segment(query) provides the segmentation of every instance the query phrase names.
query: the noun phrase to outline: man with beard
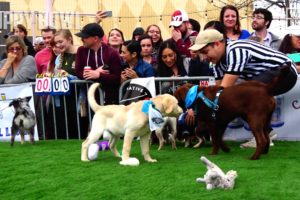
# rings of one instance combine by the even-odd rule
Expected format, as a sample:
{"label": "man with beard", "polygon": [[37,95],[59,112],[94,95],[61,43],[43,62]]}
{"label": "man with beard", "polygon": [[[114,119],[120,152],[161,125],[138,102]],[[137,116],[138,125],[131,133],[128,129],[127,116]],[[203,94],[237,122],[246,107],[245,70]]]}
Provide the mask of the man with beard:
{"label": "man with beard", "polygon": [[270,27],[273,17],[272,18],[272,13],[266,9],[261,8],[257,8],[253,13],[253,15],[252,20],[253,18],[252,24],[252,28],[256,31],[252,33],[251,36],[255,36],[260,38],[265,45],[270,47],[273,49],[278,50],[281,43],[281,41],[278,36],[275,35],[269,31],[268,30],[269,26]]}
{"label": "man with beard", "polygon": [[96,82],[100,82],[105,93],[104,99],[106,104],[118,104],[118,95],[120,83],[121,71],[121,59],[118,52],[102,42],[102,37],[104,36],[104,32],[101,26],[96,23],[91,23],[84,26],[81,32],[74,34],[77,36],[82,38],[83,46],[79,47],[77,51],[75,67],[76,74],[78,78],[86,80],[91,80]]}
{"label": "man with beard", "polygon": [[[271,47],[273,49],[278,50],[281,43],[281,41],[278,36],[274,35],[272,32],[268,31],[269,26],[270,27],[273,17],[272,18],[272,13],[266,9],[261,8],[257,8],[253,13],[252,29],[256,31],[252,33],[251,36],[257,37],[261,39],[262,43],[263,43],[267,46]],[[252,147],[256,148],[256,142],[254,136],[253,138],[246,142],[240,145],[244,148]],[[271,140],[276,138],[278,136],[277,135],[271,127],[271,131],[269,135]]]}
{"label": "man with beard", "polygon": [[52,48],[50,43],[53,39],[56,32],[56,29],[55,29],[51,27],[47,27],[43,29],[42,28],[41,33],[42,37],[44,42],[45,48],[40,51],[35,55],[35,59],[37,67],[37,73],[39,74],[43,74],[47,72],[47,68],[52,54]]}
{"label": "man with beard", "polygon": [[188,48],[194,43],[195,39],[198,34],[199,33],[190,29],[189,28],[189,20],[188,16],[186,12],[182,10],[177,10],[172,14],[171,19],[171,21],[169,27],[173,27],[172,33],[172,37],[171,39],[175,42],[178,49],[181,54],[182,55],[188,57],[192,57]]}

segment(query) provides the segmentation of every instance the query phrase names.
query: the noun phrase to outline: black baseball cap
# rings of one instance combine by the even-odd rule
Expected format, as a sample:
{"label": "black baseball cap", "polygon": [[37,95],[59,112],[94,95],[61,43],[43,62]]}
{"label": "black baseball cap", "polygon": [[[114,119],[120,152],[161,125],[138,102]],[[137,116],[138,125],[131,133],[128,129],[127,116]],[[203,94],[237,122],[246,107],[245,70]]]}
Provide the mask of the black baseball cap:
{"label": "black baseball cap", "polygon": [[86,25],[85,25],[81,31],[75,34],[77,36],[83,38],[87,38],[91,36],[99,36],[97,37],[102,38],[104,36],[104,32],[102,28],[99,24],[95,23],[90,23]]}

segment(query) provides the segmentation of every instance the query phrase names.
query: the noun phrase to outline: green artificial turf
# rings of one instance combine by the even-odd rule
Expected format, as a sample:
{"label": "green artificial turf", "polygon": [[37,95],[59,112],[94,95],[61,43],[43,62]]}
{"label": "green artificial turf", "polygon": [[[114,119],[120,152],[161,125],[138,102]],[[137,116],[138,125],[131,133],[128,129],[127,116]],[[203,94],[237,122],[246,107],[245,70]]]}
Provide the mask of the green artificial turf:
{"label": "green artificial turf", "polygon": [[[81,141],[75,140],[59,140],[57,141],[40,141],[33,145],[27,143],[23,145],[17,142],[11,148],[8,142],[0,142],[0,199],[78,199],[147,200],[210,199],[226,200],[239,199],[271,200],[280,199],[300,199],[300,158],[300,142],[275,141],[275,146],[270,148],[269,154],[263,155],[260,160],[254,161],[246,159],[253,154],[254,149],[239,149],[239,142],[227,142],[231,148],[231,153],[220,152],[217,156],[208,155],[211,149],[210,143],[199,149],[185,148],[179,143],[177,150],[172,150],[170,145],[165,145],[161,151],[157,151],[157,144],[151,147],[151,155],[159,161],[155,163],[146,163],[141,155],[139,142],[134,140],[131,156],[140,159],[140,165],[136,167],[123,166],[119,165],[119,159],[114,157],[110,151],[101,151],[97,160],[86,163],[80,161]],[[206,169],[199,159],[203,155],[218,165],[225,171],[233,169],[238,172],[235,188],[231,190],[223,190],[219,189],[207,191],[204,184],[196,183],[195,178],[205,175]],[[122,141],[118,141],[118,149],[121,149]]]}

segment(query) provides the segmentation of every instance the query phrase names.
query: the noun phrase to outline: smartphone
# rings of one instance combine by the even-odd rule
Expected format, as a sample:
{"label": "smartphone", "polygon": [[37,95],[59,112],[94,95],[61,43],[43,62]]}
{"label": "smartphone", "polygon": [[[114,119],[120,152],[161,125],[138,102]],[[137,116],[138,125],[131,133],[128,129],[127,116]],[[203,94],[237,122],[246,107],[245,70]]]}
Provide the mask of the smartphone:
{"label": "smartphone", "polygon": [[108,17],[112,17],[112,11],[105,11],[105,16]]}
{"label": "smartphone", "polygon": [[105,63],[102,69],[108,70],[109,68],[110,67],[106,64]]}

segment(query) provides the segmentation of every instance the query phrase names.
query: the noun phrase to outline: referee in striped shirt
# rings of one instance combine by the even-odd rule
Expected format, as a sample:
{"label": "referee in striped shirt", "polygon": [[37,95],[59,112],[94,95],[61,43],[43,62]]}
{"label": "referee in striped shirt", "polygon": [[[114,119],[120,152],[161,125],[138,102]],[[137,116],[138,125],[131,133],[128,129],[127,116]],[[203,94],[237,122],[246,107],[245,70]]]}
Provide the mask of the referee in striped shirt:
{"label": "referee in striped shirt", "polygon": [[[278,85],[279,85],[274,92],[275,95],[279,95],[287,92],[295,86],[297,79],[297,72],[295,64],[284,54],[260,43],[252,40],[239,40],[227,43],[222,34],[214,29],[206,29],[198,34],[194,45],[189,48],[190,50],[197,51],[202,55],[204,59],[214,64],[215,64],[214,71],[217,84],[226,88],[235,84],[238,79],[249,80],[255,80],[267,83],[271,82],[273,78],[280,74],[280,68],[287,65],[289,66],[289,72],[286,76]],[[246,146],[247,147],[255,147],[256,143],[255,140],[250,140]],[[274,134],[270,125],[270,139]]]}
{"label": "referee in striped shirt", "polygon": [[264,44],[251,40],[239,40],[227,43],[222,34],[214,29],[209,29],[201,32],[197,37],[194,45],[189,48],[190,50],[197,51],[202,55],[204,59],[215,64],[214,71],[217,84],[218,84],[226,88],[235,84],[238,79],[249,80],[255,80],[268,83],[275,77],[279,75],[281,66],[290,65],[290,72],[275,91],[276,96],[282,94],[290,90],[295,84],[297,80],[297,72],[295,64],[284,54],[264,45]]}

